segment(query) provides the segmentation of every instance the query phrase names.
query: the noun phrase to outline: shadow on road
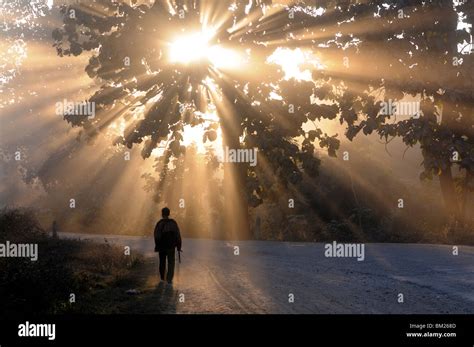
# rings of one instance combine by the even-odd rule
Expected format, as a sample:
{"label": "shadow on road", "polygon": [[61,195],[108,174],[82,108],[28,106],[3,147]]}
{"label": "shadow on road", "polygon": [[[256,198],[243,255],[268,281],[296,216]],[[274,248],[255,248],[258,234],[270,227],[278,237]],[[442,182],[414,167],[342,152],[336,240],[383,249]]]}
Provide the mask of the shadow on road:
{"label": "shadow on road", "polygon": [[177,312],[178,292],[174,287],[162,281],[160,281],[157,272],[158,266],[155,259],[149,259],[144,266],[140,273],[136,273],[135,284],[141,293],[134,296],[121,306],[120,311],[124,313],[147,314],[172,314]]}

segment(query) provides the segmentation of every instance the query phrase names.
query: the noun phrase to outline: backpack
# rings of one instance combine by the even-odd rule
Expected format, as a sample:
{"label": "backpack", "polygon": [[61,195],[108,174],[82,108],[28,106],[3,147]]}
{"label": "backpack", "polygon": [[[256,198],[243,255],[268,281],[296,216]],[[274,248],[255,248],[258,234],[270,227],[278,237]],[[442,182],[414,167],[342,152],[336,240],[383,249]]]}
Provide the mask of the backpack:
{"label": "backpack", "polygon": [[159,240],[158,239],[160,249],[171,249],[177,246],[178,242],[178,230],[177,225],[175,221],[171,219],[165,219],[160,222],[164,224],[158,229],[161,229]]}

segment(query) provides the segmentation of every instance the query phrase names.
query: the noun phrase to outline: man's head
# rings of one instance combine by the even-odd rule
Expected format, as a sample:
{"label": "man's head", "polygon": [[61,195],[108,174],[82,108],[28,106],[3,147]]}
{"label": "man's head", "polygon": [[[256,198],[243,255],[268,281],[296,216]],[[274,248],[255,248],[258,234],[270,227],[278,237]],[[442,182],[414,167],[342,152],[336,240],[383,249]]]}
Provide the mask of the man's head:
{"label": "man's head", "polygon": [[164,218],[168,218],[170,214],[170,209],[166,207],[165,206],[162,210],[162,217]]}

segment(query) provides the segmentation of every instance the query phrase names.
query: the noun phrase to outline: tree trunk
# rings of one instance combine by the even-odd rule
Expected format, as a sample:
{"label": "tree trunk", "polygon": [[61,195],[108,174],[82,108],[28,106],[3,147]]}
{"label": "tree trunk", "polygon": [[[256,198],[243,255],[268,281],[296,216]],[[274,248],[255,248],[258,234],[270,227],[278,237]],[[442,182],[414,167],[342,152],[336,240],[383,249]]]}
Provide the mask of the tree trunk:
{"label": "tree trunk", "polygon": [[[457,221],[460,216],[460,206],[458,198],[456,194],[452,171],[452,164],[446,158],[446,169],[442,169],[441,173],[439,177],[441,190],[445,206],[445,213],[451,221]],[[455,123],[456,115],[455,108],[453,105],[451,100],[446,96],[443,100],[443,105],[441,123],[442,126],[450,129],[454,129],[456,125]]]}
{"label": "tree trunk", "polygon": [[457,196],[456,194],[454,182],[452,174],[451,166],[448,166],[448,168],[442,171],[439,177],[441,190],[445,206],[445,211],[449,218],[454,220],[458,220],[460,216],[460,208]]}

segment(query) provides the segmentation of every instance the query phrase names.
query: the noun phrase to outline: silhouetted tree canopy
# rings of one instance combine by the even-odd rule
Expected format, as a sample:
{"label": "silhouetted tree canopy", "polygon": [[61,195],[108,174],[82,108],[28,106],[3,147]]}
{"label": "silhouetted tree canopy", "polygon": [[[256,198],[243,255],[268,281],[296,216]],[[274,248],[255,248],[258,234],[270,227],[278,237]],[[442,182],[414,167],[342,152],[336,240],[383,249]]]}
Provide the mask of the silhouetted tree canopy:
{"label": "silhouetted tree canopy", "polygon": [[[280,182],[287,184],[299,182],[303,174],[316,175],[321,161],[315,156],[315,145],[324,148],[334,157],[340,144],[337,135],[327,135],[315,122],[324,119],[338,121],[346,127],[345,136],[351,140],[358,134],[377,134],[386,141],[400,136],[408,147],[420,144],[423,155],[423,180],[439,175],[442,192],[452,215],[461,215],[463,207],[455,186],[451,170],[456,165],[467,174],[461,186],[464,194],[472,187],[472,174],[474,170],[473,55],[469,54],[471,37],[466,30],[457,30],[459,15],[463,13],[465,22],[473,23],[474,2],[468,1],[455,5],[450,1],[440,0],[360,1],[317,1],[298,2],[271,12],[272,1],[222,1],[186,0],[131,5],[115,1],[97,0],[89,6],[84,4],[62,7],[64,25],[52,32],[58,55],[80,55],[86,50],[91,56],[85,70],[89,76],[100,81],[101,87],[89,100],[95,102],[98,112],[95,118],[64,116],[72,125],[84,127],[84,136],[93,137],[119,117],[130,122],[124,136],[115,141],[130,148],[135,144],[143,143],[142,157],[149,157],[153,149],[165,143],[171,154],[177,157],[185,151],[182,132],[185,125],[208,124],[206,140],[215,140],[216,122],[205,122],[205,115],[219,94],[227,103],[215,106],[222,127],[231,125],[233,138],[241,138],[241,148],[258,148]],[[174,34],[200,30],[203,13],[210,18],[225,18],[212,42],[247,54],[250,70],[222,72],[206,60],[188,67],[169,63],[167,43]],[[324,69],[312,68],[312,81],[285,79],[279,65],[265,63],[278,46],[309,49],[321,57]],[[398,101],[408,95],[419,98],[422,113],[402,119],[380,112],[384,100]],[[259,170],[249,166],[246,170],[248,197],[254,207],[265,198],[266,184],[275,184]],[[313,130],[303,130],[303,124],[315,121]],[[453,162],[453,152],[459,153],[459,161]],[[129,59],[129,66],[124,65],[124,59]],[[466,44],[461,52],[458,44]],[[294,105],[294,113],[288,111]]]}

